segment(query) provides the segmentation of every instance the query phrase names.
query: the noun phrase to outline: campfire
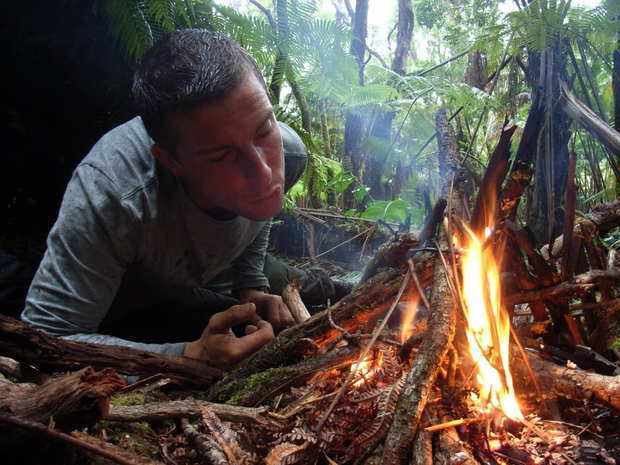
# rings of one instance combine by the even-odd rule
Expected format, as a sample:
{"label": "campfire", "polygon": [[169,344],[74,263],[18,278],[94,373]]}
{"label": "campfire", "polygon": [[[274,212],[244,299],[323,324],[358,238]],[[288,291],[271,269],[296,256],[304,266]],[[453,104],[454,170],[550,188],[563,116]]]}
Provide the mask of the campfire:
{"label": "campfire", "polygon": [[[568,219],[561,239],[537,249],[515,221],[516,209],[527,180],[525,166],[516,161],[508,177],[509,142],[514,129],[504,130],[471,213],[463,209],[457,181],[446,189],[420,234],[401,234],[377,253],[356,291],[310,318],[293,285],[284,297],[299,323],[227,373],[188,359],[168,358],[134,350],[97,346],[52,338],[11,319],[0,317],[0,352],[41,370],[72,370],[83,366],[108,367],[100,372],[88,367],[38,384],[0,382],[5,396],[0,401],[0,423],[38,432],[124,464],[147,463],[108,442],[110,424],[150,422],[157,452],[168,465],[200,463],[290,465],[296,464],[475,465],[615,464],[620,455],[617,413],[620,408],[620,380],[616,365],[582,343],[594,344],[608,336],[609,318],[620,311],[617,293],[620,272],[614,255],[596,248],[599,236],[620,224],[620,200],[603,206],[578,221]],[[109,396],[120,398],[138,392],[151,402],[135,405],[110,405]],[[188,397],[158,391],[168,384],[200,388]],[[52,425],[90,427],[87,433],[64,434]],[[144,379],[128,387],[112,368]],[[589,317],[593,310],[599,311],[598,320]]]}

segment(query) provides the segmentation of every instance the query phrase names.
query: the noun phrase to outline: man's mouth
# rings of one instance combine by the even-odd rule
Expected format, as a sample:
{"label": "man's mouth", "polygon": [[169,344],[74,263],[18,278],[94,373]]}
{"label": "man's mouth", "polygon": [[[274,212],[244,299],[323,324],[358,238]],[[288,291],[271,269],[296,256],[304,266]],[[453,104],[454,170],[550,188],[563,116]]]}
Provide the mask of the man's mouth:
{"label": "man's mouth", "polygon": [[273,199],[276,195],[281,195],[282,189],[282,185],[278,184],[274,186],[268,191],[268,193],[262,196],[255,198],[255,202],[260,202],[269,200]]}

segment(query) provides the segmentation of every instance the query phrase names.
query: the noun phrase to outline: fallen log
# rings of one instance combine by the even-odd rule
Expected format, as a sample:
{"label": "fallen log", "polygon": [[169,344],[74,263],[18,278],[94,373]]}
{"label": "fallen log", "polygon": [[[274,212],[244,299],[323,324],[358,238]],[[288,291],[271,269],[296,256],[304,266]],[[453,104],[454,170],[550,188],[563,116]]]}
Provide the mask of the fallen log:
{"label": "fallen log", "polygon": [[[615,201],[599,205],[595,207],[583,217],[576,219],[573,234],[574,237],[588,238],[598,235],[606,234],[614,228],[620,225],[620,199],[616,199]],[[542,255],[549,261],[552,257],[558,256],[563,247],[563,235],[559,235],[554,241],[550,251],[549,243],[541,248]]]}
{"label": "fallen log", "polygon": [[125,381],[112,369],[105,369],[98,372],[89,367],[76,372],[49,379],[41,385],[26,383],[14,383],[0,378],[0,411],[28,420],[46,423],[52,418],[58,425],[84,425],[95,421],[106,414],[109,407],[108,399],[115,392],[126,385]]}
{"label": "fallen log", "polygon": [[604,270],[593,270],[574,277],[572,280],[563,282],[557,285],[548,287],[525,291],[516,293],[506,296],[505,301],[507,305],[514,305],[518,304],[544,300],[552,300],[569,296],[581,296],[596,286],[602,281],[608,280],[620,282],[620,268],[611,268]]}
{"label": "fallen log", "polygon": [[433,465],[452,465],[456,464],[463,465],[479,465],[479,463],[468,449],[467,446],[462,443],[456,430],[454,427],[449,427],[438,432],[436,442],[437,445],[433,455],[434,458]]}
{"label": "fallen log", "polygon": [[167,356],[124,347],[109,346],[71,341],[53,337],[22,322],[0,314],[0,354],[10,357],[20,362],[34,365],[43,370],[56,371],[76,370],[88,366],[96,368],[112,368],[121,373],[128,375],[147,376],[165,372],[167,377],[177,383],[198,386],[209,386],[222,377],[222,371],[188,358]]}
{"label": "fallen log", "polygon": [[[582,370],[573,365],[567,366],[561,366],[549,361],[545,360],[538,355],[528,351],[527,358],[530,365],[543,393],[550,397],[562,397],[576,400],[595,399],[620,411],[620,376],[607,376]],[[520,357],[514,357],[511,368],[522,386],[531,386],[531,379]]]}

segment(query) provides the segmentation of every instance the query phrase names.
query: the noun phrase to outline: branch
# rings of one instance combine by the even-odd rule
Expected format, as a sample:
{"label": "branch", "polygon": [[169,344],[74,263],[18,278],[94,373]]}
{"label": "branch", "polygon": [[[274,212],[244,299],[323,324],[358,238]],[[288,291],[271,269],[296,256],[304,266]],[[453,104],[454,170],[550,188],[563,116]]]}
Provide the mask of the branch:
{"label": "branch", "polygon": [[165,373],[167,377],[182,384],[209,386],[221,377],[222,370],[208,366],[201,362],[187,358],[169,356],[123,347],[109,346],[65,340],[51,336],[22,322],[0,314],[0,354],[41,368],[56,371],[73,370],[87,366],[98,368],[112,368],[122,373],[130,375],[147,376],[159,373]]}
{"label": "branch", "polygon": [[272,427],[281,427],[279,423],[265,415],[266,407],[254,408],[212,403],[193,399],[148,403],[143,405],[123,406],[112,406],[108,414],[104,416],[105,420],[121,422],[139,422],[143,421],[152,422],[188,417],[192,418],[201,416],[203,407],[208,407],[220,418],[226,421]]}
{"label": "branch", "polygon": [[543,300],[550,300],[584,293],[591,289],[603,280],[612,280],[620,283],[620,268],[612,268],[605,270],[593,270],[574,277],[571,281],[564,282],[559,285],[512,294],[506,297],[506,305],[512,305]]}
{"label": "branch", "polygon": [[612,128],[596,114],[574,96],[567,87],[565,83],[561,83],[561,95],[564,112],[572,119],[581,125],[594,137],[617,156],[620,156],[620,134]]}

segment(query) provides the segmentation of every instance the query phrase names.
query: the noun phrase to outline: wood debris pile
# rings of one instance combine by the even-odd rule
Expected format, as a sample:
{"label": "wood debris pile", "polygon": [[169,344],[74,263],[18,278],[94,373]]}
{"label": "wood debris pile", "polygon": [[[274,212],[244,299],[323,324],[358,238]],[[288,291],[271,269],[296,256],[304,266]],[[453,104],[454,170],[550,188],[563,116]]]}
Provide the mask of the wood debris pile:
{"label": "wood debris pile", "polygon": [[[0,437],[25,454],[24,430],[124,464],[164,462],[171,464],[386,464],[612,464],[620,462],[620,379],[617,355],[609,343],[617,336],[620,293],[620,268],[614,250],[603,247],[601,239],[620,224],[620,200],[598,207],[583,218],[575,219],[573,189],[568,187],[563,235],[543,248],[535,246],[516,220],[517,205],[532,172],[525,156],[539,131],[528,118],[516,159],[508,173],[509,145],[514,128],[505,128],[491,160],[471,215],[459,208],[470,202],[460,194],[458,173],[443,176],[452,180],[418,238],[405,234],[383,247],[367,269],[363,281],[349,296],[303,322],[305,311],[294,312],[300,322],[227,373],[190,360],[55,339],[9,318],[0,317],[0,350],[2,371],[18,382],[0,379]],[[452,238],[466,230],[480,231],[490,210],[497,221],[483,246],[503,251],[501,270],[503,301],[512,321],[510,365],[523,418],[512,421],[496,409],[483,409],[474,396],[481,392],[465,332],[467,321],[461,296],[462,270],[461,251]],[[133,448],[113,434],[118,424],[142,425],[151,448]],[[437,122],[440,147],[448,147],[446,159],[458,160],[447,130],[447,117],[440,114]],[[405,339],[401,322],[411,304],[419,307]],[[115,371],[144,378],[128,388]],[[135,405],[118,405],[118,400],[141,393]],[[67,374],[51,379],[47,373],[70,370]],[[195,390],[169,390],[174,385]],[[508,378],[504,368],[498,368],[502,378]]]}

